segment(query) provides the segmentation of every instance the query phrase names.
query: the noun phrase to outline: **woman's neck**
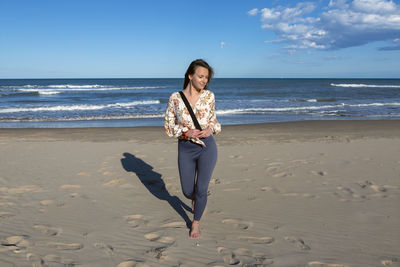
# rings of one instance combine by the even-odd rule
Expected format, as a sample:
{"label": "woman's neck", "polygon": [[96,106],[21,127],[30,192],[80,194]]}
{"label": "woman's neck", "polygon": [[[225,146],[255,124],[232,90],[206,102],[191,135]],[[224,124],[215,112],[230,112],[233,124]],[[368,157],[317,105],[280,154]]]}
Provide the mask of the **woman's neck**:
{"label": "woman's neck", "polygon": [[185,90],[190,96],[197,96],[201,94],[203,90],[202,89],[198,90],[194,88],[195,87],[189,85],[189,86],[186,87]]}

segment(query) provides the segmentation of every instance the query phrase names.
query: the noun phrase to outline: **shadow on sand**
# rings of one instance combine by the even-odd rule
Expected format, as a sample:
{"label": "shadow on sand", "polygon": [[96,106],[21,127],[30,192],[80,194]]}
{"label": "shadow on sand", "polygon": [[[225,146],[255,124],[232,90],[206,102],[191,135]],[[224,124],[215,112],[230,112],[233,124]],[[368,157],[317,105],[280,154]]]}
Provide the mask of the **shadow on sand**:
{"label": "shadow on sand", "polygon": [[184,203],[176,196],[171,196],[166,187],[161,175],[153,170],[153,167],[142,160],[129,153],[126,152],[122,155],[125,156],[121,160],[122,167],[128,172],[134,172],[138,177],[143,184],[148,190],[152,194],[159,199],[167,201],[170,205],[183,219],[186,223],[187,227],[190,228],[191,226],[191,221],[187,215],[184,209],[185,209],[191,212],[191,208]]}

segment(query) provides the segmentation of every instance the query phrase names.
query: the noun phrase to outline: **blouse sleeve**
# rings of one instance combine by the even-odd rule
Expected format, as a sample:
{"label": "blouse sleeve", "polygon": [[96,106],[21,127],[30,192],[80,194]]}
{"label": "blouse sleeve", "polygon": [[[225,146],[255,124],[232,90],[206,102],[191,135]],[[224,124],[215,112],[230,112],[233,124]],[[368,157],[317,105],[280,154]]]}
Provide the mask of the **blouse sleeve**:
{"label": "blouse sleeve", "polygon": [[165,121],[164,126],[166,134],[170,137],[179,137],[185,132],[189,130],[188,127],[179,124],[177,114],[175,113],[179,112],[179,104],[177,103],[177,99],[174,99],[173,95],[171,95],[170,99],[169,99],[165,115]]}
{"label": "blouse sleeve", "polygon": [[219,122],[217,120],[215,110],[215,97],[213,93],[212,93],[210,97],[210,113],[208,121],[209,126],[212,130],[213,134],[217,134],[221,132],[221,126]]}

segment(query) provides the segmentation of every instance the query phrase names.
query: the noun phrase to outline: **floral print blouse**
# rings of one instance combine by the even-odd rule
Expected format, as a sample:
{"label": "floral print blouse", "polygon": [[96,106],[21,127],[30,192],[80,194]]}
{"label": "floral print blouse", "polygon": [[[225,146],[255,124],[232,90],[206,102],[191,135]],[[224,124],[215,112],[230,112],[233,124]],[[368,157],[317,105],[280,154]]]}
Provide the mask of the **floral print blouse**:
{"label": "floral print blouse", "polygon": [[[191,129],[195,129],[195,127],[191,117],[178,91],[170,95],[170,97],[165,115],[165,130],[168,136],[173,137],[182,138],[183,133]],[[216,119],[215,110],[215,98],[213,93],[208,90],[203,90],[198,100],[195,105],[191,105],[193,111],[202,129],[211,128],[213,134],[218,134],[221,130],[221,126]],[[204,142],[197,138],[189,138],[189,140],[200,145],[205,146]]]}

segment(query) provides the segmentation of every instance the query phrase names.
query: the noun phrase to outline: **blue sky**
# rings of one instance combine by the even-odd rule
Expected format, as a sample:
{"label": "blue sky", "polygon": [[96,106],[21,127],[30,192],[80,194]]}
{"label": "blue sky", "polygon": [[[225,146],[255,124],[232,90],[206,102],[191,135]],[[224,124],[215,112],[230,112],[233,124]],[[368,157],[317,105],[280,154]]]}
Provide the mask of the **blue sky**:
{"label": "blue sky", "polygon": [[215,69],[217,77],[248,77],[361,78],[400,78],[400,1],[372,0],[280,1],[224,0],[183,1],[147,0],[138,1],[118,0],[111,1],[69,0],[25,0],[0,0],[0,78],[144,78],[183,77],[188,64],[195,58],[205,58]]}

